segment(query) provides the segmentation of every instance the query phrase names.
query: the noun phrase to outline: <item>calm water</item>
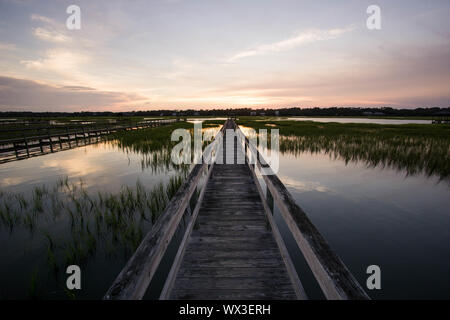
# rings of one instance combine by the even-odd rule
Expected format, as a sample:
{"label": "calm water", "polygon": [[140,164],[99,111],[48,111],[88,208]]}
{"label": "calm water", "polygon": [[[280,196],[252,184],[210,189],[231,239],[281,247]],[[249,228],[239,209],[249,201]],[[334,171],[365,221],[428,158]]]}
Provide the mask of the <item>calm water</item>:
{"label": "calm water", "polygon": [[365,118],[337,118],[315,117],[291,117],[287,118],[279,118],[279,120],[307,121],[324,122],[350,123],[362,123],[385,124],[431,124],[431,120],[417,120],[403,119],[405,120],[399,119],[387,119]]}
{"label": "calm water", "polygon": [[[323,152],[312,153],[298,151],[294,153],[287,151],[280,155],[280,178],[331,246],[338,254],[364,287],[367,276],[365,272],[368,265],[375,264],[382,268],[382,290],[368,292],[374,299],[439,298],[450,298],[450,283],[448,275],[450,268],[450,182],[432,175],[410,174],[400,168],[374,166],[368,167],[362,162],[345,161]],[[44,184],[52,186],[62,177],[68,176],[71,181],[83,180],[85,190],[92,196],[99,191],[117,193],[124,186],[135,187],[137,179],[146,187],[151,188],[162,182],[167,183],[178,171],[170,166],[151,162],[154,156],[125,151],[106,142],[57,153],[0,165],[0,192],[31,193],[34,187]],[[64,291],[65,275],[63,270],[59,270],[57,277],[48,271],[47,242],[43,230],[63,239],[72,232],[67,227],[67,217],[58,217],[56,221],[46,219],[31,233],[27,230],[12,230],[0,225],[0,239],[2,246],[0,253],[0,298],[27,298],[35,275],[39,298],[69,298]],[[83,267],[82,289],[77,298],[100,299],[125,264],[131,253],[125,250],[109,251],[103,248],[97,251]],[[300,274],[301,279],[310,298],[322,298],[279,216],[276,211],[276,217]],[[156,298],[158,293],[149,293],[147,297]]]}
{"label": "calm water", "polygon": [[[305,212],[362,285],[365,286],[367,266],[375,264],[380,266],[382,274],[382,290],[368,292],[372,298],[378,299],[437,298],[450,298],[450,185],[448,181],[441,181],[436,177],[427,177],[423,175],[407,176],[405,172],[387,168],[369,168],[364,164],[331,159],[326,153],[305,153],[295,155],[287,153],[280,156],[280,166],[279,177]],[[301,278],[311,297],[321,298],[310,277]],[[308,274],[303,265],[297,261],[301,274]],[[287,237],[292,251],[295,245],[291,238]]]}
{"label": "calm water", "polygon": [[37,157],[24,160],[7,163],[0,165],[0,188],[5,191],[22,192],[29,192],[33,187],[45,184],[52,185],[62,177],[68,176],[72,180],[82,179],[87,189],[115,192],[119,191],[122,185],[134,186],[138,178],[145,186],[150,186],[161,180],[166,181],[173,172],[171,168],[167,170],[163,169],[155,171],[152,167],[146,167],[145,156],[139,153],[124,151],[108,143],[99,143],[52,154]]}

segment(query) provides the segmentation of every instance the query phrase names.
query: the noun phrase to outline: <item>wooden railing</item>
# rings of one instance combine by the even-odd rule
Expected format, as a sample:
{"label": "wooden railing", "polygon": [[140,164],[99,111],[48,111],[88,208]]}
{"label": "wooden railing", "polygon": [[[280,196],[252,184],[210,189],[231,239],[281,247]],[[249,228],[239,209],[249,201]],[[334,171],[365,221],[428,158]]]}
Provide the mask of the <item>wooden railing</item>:
{"label": "wooden railing", "polygon": [[[324,238],[308,218],[306,214],[296,203],[292,196],[277,176],[276,174],[262,174],[263,179],[274,201],[280,210],[282,216],[310,268],[322,291],[327,299],[337,300],[358,299],[370,299],[366,293],[356,280],[342,261],[330,247]],[[270,167],[260,153],[254,144],[248,140],[238,126],[237,133],[243,145],[249,165],[255,169],[269,171]],[[259,183],[256,178],[256,183]]]}
{"label": "wooden railing", "polygon": [[[46,128],[48,133],[36,136],[26,136],[25,134],[21,137],[11,138],[13,139],[0,140],[0,162],[4,162],[9,161],[27,158],[32,156],[55,152],[57,151],[70,149],[74,146],[85,145],[91,143],[93,138],[96,143],[101,136],[120,131],[148,128],[172,123],[180,120],[170,119],[165,120],[156,120],[133,123],[125,125],[109,125],[100,127],[96,126],[92,127],[87,126],[75,127],[79,130],[73,130],[74,127],[61,127],[57,126],[52,128],[58,132],[51,133],[50,127]],[[11,128],[3,131],[10,132]]]}
{"label": "wooden railing", "polygon": [[[202,176],[206,175],[206,182],[213,168],[216,156],[220,153],[218,151],[222,144],[222,133],[225,127],[224,125],[211,144],[208,145],[202,155],[203,160],[201,164],[195,164],[191,172],[185,181],[171,200],[161,217],[145,237],[136,251],[127,263],[105,295],[104,300],[129,300],[142,299],[147,290],[150,283],[180,223],[201,180]],[[173,276],[184,246],[191,231],[201,203],[206,185],[205,183],[200,193],[199,198],[191,216],[181,244],[175,259],[165,287],[163,290],[162,299],[167,292],[170,282]]]}

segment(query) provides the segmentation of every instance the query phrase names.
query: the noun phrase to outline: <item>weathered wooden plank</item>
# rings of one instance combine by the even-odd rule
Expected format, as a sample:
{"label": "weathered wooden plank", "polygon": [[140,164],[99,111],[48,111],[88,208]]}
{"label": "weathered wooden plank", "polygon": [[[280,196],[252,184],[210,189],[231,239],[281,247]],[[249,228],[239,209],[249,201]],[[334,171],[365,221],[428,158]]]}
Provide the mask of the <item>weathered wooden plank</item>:
{"label": "weathered wooden plank", "polygon": [[205,267],[195,269],[189,269],[185,268],[179,271],[178,276],[185,278],[201,278],[205,277],[216,278],[216,277],[223,278],[229,277],[234,278],[260,278],[264,277],[275,278],[287,278],[287,274],[279,272],[279,268],[269,267],[251,268],[245,267],[217,268],[211,267],[207,268]]}
{"label": "weathered wooden plank", "polygon": [[273,278],[269,277],[253,278],[233,278],[227,277],[223,278],[217,277],[211,278],[207,277],[203,278],[195,278],[191,277],[187,278],[181,277],[177,277],[177,290],[203,290],[207,288],[209,290],[234,289],[247,290],[245,289],[259,290],[257,289],[269,291],[275,287],[279,290],[292,290],[292,286],[289,278]]}
{"label": "weathered wooden plank", "polygon": [[257,267],[255,268],[264,267],[279,267],[281,273],[283,270],[284,264],[279,255],[278,254],[278,258],[262,258],[256,259],[252,257],[246,258],[238,258],[216,259],[209,258],[199,259],[195,260],[191,259],[189,255],[185,255],[185,259],[183,261],[187,266],[182,265],[181,268],[188,267],[194,268],[207,267],[220,267],[224,268],[229,267]]}
{"label": "weathered wooden plank", "polygon": [[196,221],[202,222],[206,221],[210,221],[210,219],[215,219],[213,220],[217,222],[222,221],[229,221],[230,218],[232,218],[236,221],[242,220],[243,221],[251,220],[257,218],[259,218],[263,216],[260,212],[254,213],[236,212],[229,211],[225,213],[220,214],[216,212],[210,211],[208,213],[202,212],[204,214]]}
{"label": "weathered wooden plank", "polygon": [[187,289],[183,290],[174,290],[172,293],[172,299],[181,300],[294,300],[297,298],[289,288],[279,289],[272,289],[271,291],[267,290],[261,290],[257,291],[253,289],[236,289],[218,290],[214,289],[192,290]]}
{"label": "weathered wooden plank", "polygon": [[237,231],[231,231],[220,229],[215,232],[212,230],[196,230],[196,236],[211,237],[223,237],[227,238],[234,237],[240,237],[245,234],[250,232],[255,234],[256,235],[260,234],[261,235],[267,233],[270,228],[263,228],[265,229],[241,231],[243,230]]}
{"label": "weathered wooden plank", "polygon": [[266,221],[260,216],[253,216],[245,215],[246,219],[234,220],[234,217],[230,219],[230,216],[226,216],[224,219],[220,220],[215,217],[211,219],[211,216],[204,217],[204,216],[198,219],[196,224],[200,227],[206,227],[210,226],[217,227],[235,227],[233,226],[245,228],[247,227],[250,228],[254,226],[266,226]]}
{"label": "weathered wooden plank", "polygon": [[[190,243],[192,251],[198,251],[209,250],[214,251],[212,250],[225,251],[242,250],[242,244],[238,242],[234,242],[231,241],[227,243],[228,242],[203,243],[199,242],[195,243]],[[246,243],[245,250],[250,252],[253,251],[261,251],[261,244],[256,241]],[[265,248],[268,248],[269,242]]]}
{"label": "weathered wooden plank", "polygon": [[219,260],[224,259],[253,259],[275,258],[279,257],[279,249],[275,246],[267,248],[253,251],[240,248],[232,250],[231,249],[221,250],[207,250],[209,249],[199,250],[197,249],[196,251],[192,250],[189,258],[184,261],[189,261],[189,259],[192,261],[204,259],[215,259]]}

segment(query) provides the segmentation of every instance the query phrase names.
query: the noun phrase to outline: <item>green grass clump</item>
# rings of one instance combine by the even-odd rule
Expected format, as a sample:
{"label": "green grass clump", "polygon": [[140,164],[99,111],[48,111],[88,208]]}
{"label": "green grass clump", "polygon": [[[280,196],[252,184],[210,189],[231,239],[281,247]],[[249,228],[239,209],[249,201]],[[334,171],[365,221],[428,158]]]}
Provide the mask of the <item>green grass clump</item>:
{"label": "green grass clump", "polygon": [[[138,181],[135,187],[123,186],[118,193],[99,192],[95,195],[89,195],[85,188],[83,181],[72,182],[67,179],[61,179],[52,188],[36,187],[29,195],[1,192],[0,197],[0,226],[7,228],[11,232],[22,229],[29,230],[32,235],[36,229],[41,237],[49,271],[56,275],[59,270],[64,270],[65,266],[72,264],[82,265],[86,263],[99,252],[104,253],[107,247],[110,253],[116,254],[123,252],[128,255],[135,251],[142,240],[145,233],[149,231],[186,178],[186,174],[179,174],[171,177],[168,183],[161,182],[149,190]],[[52,234],[52,225],[58,219],[59,228],[63,227],[69,232]],[[35,280],[33,277],[29,295],[33,297],[36,292]],[[39,201],[39,210],[36,211],[36,205],[24,205],[30,201],[34,202]]]}
{"label": "green grass clump", "polygon": [[[142,155],[141,164],[142,169],[151,169],[153,173],[159,173],[166,172],[171,169],[178,170],[185,173],[191,169],[189,165],[174,165],[171,158],[171,149],[181,141],[171,141],[172,132],[177,129],[188,129],[193,138],[194,128],[194,124],[187,122],[179,122],[166,126],[123,132],[113,133],[107,137],[109,143],[121,149],[127,153],[136,153]],[[214,129],[218,130],[223,121],[206,121],[201,125],[205,129]],[[202,145],[204,147],[210,142],[206,142]],[[192,148],[194,142],[192,138]]]}
{"label": "green grass clump", "polygon": [[258,129],[279,129],[280,135],[280,152],[285,153],[292,153],[298,155],[305,152],[318,153],[328,153],[330,157],[342,159],[346,162],[363,162],[372,167],[390,167],[399,170],[404,170],[410,175],[423,173],[429,176],[436,176],[442,180],[450,180],[450,125],[436,125],[414,124],[396,125],[323,123],[308,121],[271,121],[267,123],[256,121],[243,120],[238,123],[243,126]]}

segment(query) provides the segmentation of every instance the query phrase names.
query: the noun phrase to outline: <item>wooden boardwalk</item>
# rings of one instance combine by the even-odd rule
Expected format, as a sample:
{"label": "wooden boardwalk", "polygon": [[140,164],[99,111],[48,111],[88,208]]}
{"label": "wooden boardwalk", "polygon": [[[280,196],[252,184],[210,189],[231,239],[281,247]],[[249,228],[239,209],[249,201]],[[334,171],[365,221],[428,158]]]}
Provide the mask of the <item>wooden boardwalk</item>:
{"label": "wooden boardwalk", "polygon": [[[273,204],[277,206],[296,243],[324,294],[327,299],[370,299],[340,259],[333,251],[275,174],[261,175],[266,190],[264,194],[256,172],[270,168],[254,146],[242,133],[233,120],[229,118],[212,144],[207,147],[203,155],[203,163],[195,165],[186,180],[172,199],[162,216],[147,235],[105,295],[103,299],[142,299],[160,264],[183,217],[188,219],[187,225],[183,230],[183,236],[162,289],[160,299],[228,300],[263,299],[308,299],[273,216]],[[234,145],[234,160],[231,165],[226,159],[229,145]],[[227,141],[226,129],[236,129],[234,140]],[[197,199],[195,209],[191,208],[193,196]],[[204,177],[207,183],[200,183]]]}
{"label": "wooden boardwalk", "polygon": [[[0,129],[0,133],[4,134],[15,134],[20,131],[24,136],[4,140],[0,140],[0,163],[25,159],[32,157],[71,149],[76,147],[89,145],[97,143],[101,141],[102,136],[108,135],[115,132],[141,129],[167,125],[180,120],[169,119],[165,120],[153,120],[121,125],[86,126],[61,127],[56,125],[52,127],[41,127]],[[25,135],[25,131],[40,131],[47,134],[32,136]]]}
{"label": "wooden boardwalk", "polygon": [[[296,299],[295,292],[265,213],[261,198],[250,170],[247,164],[215,164],[202,201],[195,226],[188,241],[185,253],[168,299]],[[234,143],[235,159],[238,152],[242,153],[242,148]],[[226,158],[226,136],[223,145],[223,153]]]}

